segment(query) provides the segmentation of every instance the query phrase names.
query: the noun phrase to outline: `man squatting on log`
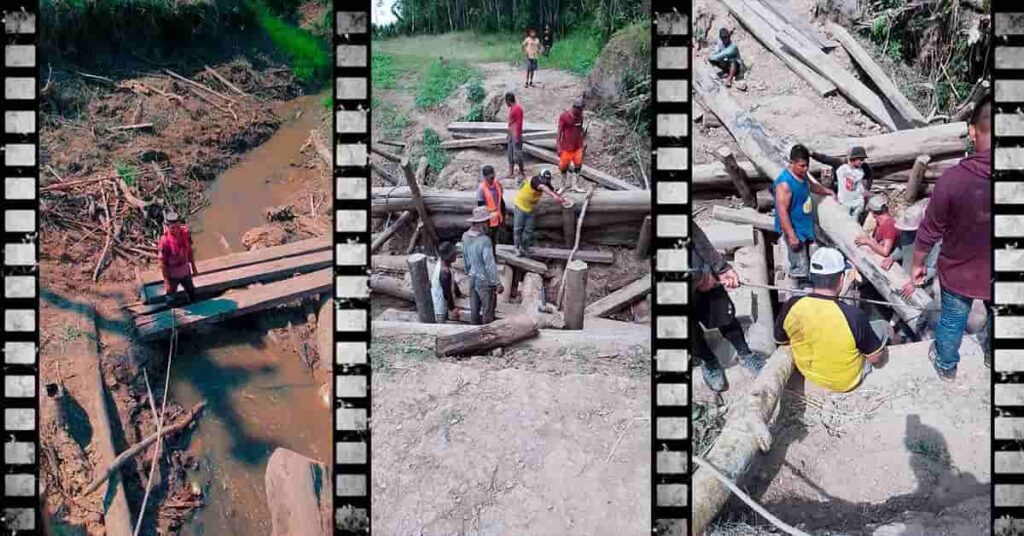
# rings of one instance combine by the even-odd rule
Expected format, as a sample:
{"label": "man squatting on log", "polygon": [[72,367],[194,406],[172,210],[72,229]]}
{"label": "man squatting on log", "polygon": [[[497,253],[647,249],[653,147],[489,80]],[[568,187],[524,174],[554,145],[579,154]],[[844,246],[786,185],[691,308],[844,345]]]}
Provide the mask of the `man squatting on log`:
{"label": "man squatting on log", "polygon": [[524,256],[529,253],[532,245],[535,226],[535,216],[533,212],[535,206],[544,194],[548,195],[561,205],[565,206],[566,201],[563,197],[553,190],[551,181],[553,172],[548,168],[544,168],[541,173],[523,182],[514,199],[514,244],[517,255]]}
{"label": "man squatting on log", "polygon": [[728,382],[721,365],[704,338],[704,330],[717,328],[736,350],[741,364],[756,376],[765,362],[749,348],[740,325],[735,316],[735,308],[725,288],[736,288],[739,284],[739,276],[715,248],[700,227],[695,224],[693,238],[690,244],[696,295],[695,312],[697,320],[701,325],[693,334],[694,343],[693,354],[697,362],[702,365],[702,375],[705,382],[713,391],[720,392],[728,390]]}
{"label": "man squatting on log", "polygon": [[929,357],[939,377],[948,381],[955,380],[957,367],[960,359],[959,348],[966,330],[973,299],[982,300],[987,308],[985,326],[978,334],[986,365],[991,367],[990,330],[992,326],[991,297],[991,241],[988,230],[992,223],[991,207],[992,193],[991,170],[991,95],[986,95],[977,105],[969,121],[968,133],[975,151],[944,173],[937,182],[916,237],[909,280],[903,291],[904,295],[912,294],[915,286],[923,286],[927,273],[926,259],[933,247],[941,240],[942,244],[938,257],[937,268],[941,291],[941,313]]}
{"label": "man squatting on log", "polygon": [[725,79],[724,84],[727,88],[731,87],[734,79],[742,66],[738,47],[735,43],[731,41],[731,31],[724,27],[719,30],[719,38],[714,50],[708,57],[708,62],[720,70],[719,77]]}
{"label": "man squatting on log", "polygon": [[809,180],[808,175],[810,152],[805,146],[798,144],[793,146],[790,152],[790,162],[775,180],[772,186],[776,209],[775,220],[775,231],[784,237],[788,253],[787,274],[797,282],[800,288],[808,288],[809,251],[815,240],[813,206],[811,194],[836,196],[832,190]]}
{"label": "man squatting on log", "polygon": [[183,287],[190,303],[196,302],[196,291],[193,282],[193,277],[199,273],[195,262],[192,238],[188,227],[181,223],[178,214],[172,211],[166,211],[164,215],[164,233],[159,240],[157,245],[160,268],[164,281],[166,302],[170,305],[173,296],[179,286]]}
{"label": "man squatting on log", "polygon": [[470,277],[470,311],[472,325],[488,324],[494,321],[497,294],[502,293],[504,289],[500,281],[492,244],[484,224],[491,219],[491,214],[487,207],[477,206],[468,220],[472,226],[462,236],[464,258],[466,271]]}
{"label": "man squatting on log", "polygon": [[881,368],[887,360],[888,323],[884,320],[870,321],[866,313],[854,305],[840,302],[837,297],[843,285],[844,273],[850,267],[841,252],[832,248],[823,247],[818,249],[810,260],[809,276],[813,289],[812,294],[792,297],[784,305],[775,324],[775,338],[778,345],[790,345],[794,363],[803,376],[818,385],[837,392],[847,392],[857,387],[873,368]]}
{"label": "man squatting on log", "polygon": [[457,259],[457,250],[451,242],[442,242],[438,247],[438,261],[431,276],[431,294],[436,323],[445,323],[449,319],[458,320],[461,313],[455,302],[456,297],[461,297],[458,287],[454,285],[452,273],[452,263]]}

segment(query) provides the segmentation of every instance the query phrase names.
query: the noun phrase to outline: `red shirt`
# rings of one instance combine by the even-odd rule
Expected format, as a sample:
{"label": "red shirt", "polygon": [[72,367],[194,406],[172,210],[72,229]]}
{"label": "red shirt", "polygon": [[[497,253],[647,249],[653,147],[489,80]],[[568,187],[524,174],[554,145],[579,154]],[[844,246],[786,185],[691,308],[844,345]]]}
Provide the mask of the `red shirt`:
{"label": "red shirt", "polygon": [[190,233],[186,226],[180,226],[180,231],[175,235],[169,230],[162,235],[158,243],[158,249],[160,261],[166,268],[168,277],[175,279],[181,279],[191,276],[190,261],[192,253],[192,241]]}
{"label": "red shirt", "polygon": [[583,144],[583,117],[581,113],[578,117],[571,111],[566,111],[561,114],[558,124],[558,128],[561,133],[560,151],[575,151],[581,148]]}
{"label": "red shirt", "polygon": [[508,115],[508,125],[514,128],[515,138],[517,141],[522,139],[523,125],[523,109],[517,102],[510,107]]}
{"label": "red shirt", "polygon": [[874,231],[873,238],[880,246],[886,238],[893,240],[894,247],[899,243],[899,232],[895,225],[895,219],[891,215],[884,218],[879,218],[877,227]]}

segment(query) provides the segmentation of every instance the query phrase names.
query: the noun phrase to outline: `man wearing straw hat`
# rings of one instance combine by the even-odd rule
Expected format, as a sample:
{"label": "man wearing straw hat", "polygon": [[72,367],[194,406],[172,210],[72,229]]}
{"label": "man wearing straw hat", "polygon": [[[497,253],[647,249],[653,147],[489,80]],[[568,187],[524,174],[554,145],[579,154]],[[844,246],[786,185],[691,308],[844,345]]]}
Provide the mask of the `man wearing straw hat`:
{"label": "man wearing straw hat", "polygon": [[470,322],[475,325],[488,324],[494,321],[497,295],[504,291],[500,281],[491,241],[484,226],[493,216],[486,206],[477,206],[468,220],[472,227],[462,235],[463,251],[466,271],[470,277]]}
{"label": "man wearing straw hat", "polygon": [[189,229],[180,220],[176,212],[169,210],[164,213],[164,233],[158,241],[158,259],[165,286],[166,301],[170,303],[173,295],[179,287],[183,287],[190,303],[194,302],[196,298],[196,291],[192,278],[199,273],[195,261],[191,235]]}

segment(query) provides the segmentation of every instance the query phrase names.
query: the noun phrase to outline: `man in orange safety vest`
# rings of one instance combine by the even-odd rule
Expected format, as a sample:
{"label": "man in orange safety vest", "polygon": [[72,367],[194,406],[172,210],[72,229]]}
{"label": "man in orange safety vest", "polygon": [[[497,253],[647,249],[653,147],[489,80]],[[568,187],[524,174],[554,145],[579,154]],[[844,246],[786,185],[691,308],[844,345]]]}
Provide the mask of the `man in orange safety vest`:
{"label": "man in orange safety vest", "polygon": [[493,252],[496,256],[496,249],[505,221],[505,205],[503,197],[503,189],[500,183],[496,178],[494,167],[485,164],[482,168],[482,178],[477,190],[477,206],[486,206],[492,216],[487,223],[487,233],[491,240]]}

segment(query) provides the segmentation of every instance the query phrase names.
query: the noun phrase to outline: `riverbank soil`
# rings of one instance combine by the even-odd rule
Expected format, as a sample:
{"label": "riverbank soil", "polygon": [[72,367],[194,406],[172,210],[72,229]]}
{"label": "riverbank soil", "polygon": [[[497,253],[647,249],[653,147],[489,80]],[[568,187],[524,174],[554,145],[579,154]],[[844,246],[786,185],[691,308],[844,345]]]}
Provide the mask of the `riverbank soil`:
{"label": "riverbank soil", "polygon": [[[81,496],[84,487],[104,470],[95,452],[101,434],[89,409],[106,403],[115,452],[122,452],[157,430],[151,403],[159,410],[166,396],[165,428],[205,401],[205,408],[184,431],[166,438],[144,514],[141,534],[270,534],[263,489],[263,468],[273,447],[283,446],[330,463],[330,416],[316,393],[328,375],[312,366],[316,356],[300,349],[314,346],[315,302],[299,310],[283,308],[253,321],[244,319],[178,336],[173,352],[167,341],[144,345],[132,341],[132,316],[125,307],[139,301],[138,273],[154,269],[163,210],[176,210],[193,227],[197,260],[248,249],[269,240],[282,243],[325,234],[330,228],[330,170],[309,141],[312,129],[330,140],[330,113],[322,105],[317,86],[297,80],[288,63],[268,48],[225,49],[191,56],[124,59],[117,44],[96,45],[103,53],[88,62],[68,50],[68,42],[49,42],[55,53],[44,68],[48,81],[42,89],[40,202],[41,308],[40,387],[45,397],[62,387],[61,403],[43,405],[41,415],[41,453],[44,518],[56,533],[104,534],[107,521],[99,492]],[[120,468],[133,527],[138,518],[153,458],[151,447]],[[295,219],[271,224],[263,219],[263,204],[293,207]],[[96,363],[67,348],[98,346],[102,391],[94,380]],[[261,227],[269,239],[242,240],[252,227]],[[95,323],[88,319],[88,306],[96,307]],[[259,157],[260,173],[248,161]],[[265,38],[250,36],[257,45],[265,45]],[[165,389],[169,355],[170,387]]]}
{"label": "riverbank soil", "polygon": [[[770,451],[757,457],[737,484],[782,521],[814,534],[872,535],[905,534],[988,534],[988,506],[990,499],[990,370],[985,367],[975,338],[966,337],[957,382],[939,381],[925,353],[890,363],[869,375],[862,386],[847,394],[828,393],[810,384],[795,370],[781,396],[781,408],[770,424],[773,441]],[[721,27],[729,28],[743,58],[744,72],[727,94],[786,149],[798,142],[813,150],[827,140],[876,136],[888,131],[841,94],[823,98],[755,37],[720,1],[702,0],[695,3],[694,24],[708,30],[706,46],[694,49],[694,64],[707,62]],[[957,6],[953,15],[944,12],[933,20],[956,20],[953,40],[923,22],[912,29],[893,26],[892,47],[883,50],[864,28],[906,16],[897,9],[877,9],[864,2],[789,0],[788,9],[828,39],[827,21],[842,23],[927,119],[938,125],[957,109],[971,88],[958,80],[952,94],[940,70],[937,84],[930,62],[935,54],[956,61],[975,39],[969,31],[985,15]],[[730,389],[719,395],[709,390],[696,367],[693,389],[695,453],[704,456],[712,447],[731,407],[748,395],[754,377],[736,363],[733,348],[712,333],[721,343],[716,349],[725,366]],[[695,165],[717,164],[719,148],[727,148],[741,161],[747,156],[711,110],[695,110],[693,160]],[[753,536],[781,533],[744,503],[733,496],[704,534],[711,536]],[[713,217],[715,205],[743,209],[743,201],[731,187],[694,189],[695,223],[705,229],[728,224]],[[890,211],[898,217],[906,208],[906,179],[875,182],[873,193],[886,195]],[[788,286],[772,244],[779,236],[767,231],[767,284]],[[827,54],[862,81],[869,80],[841,45]],[[736,264],[735,245],[720,247],[745,282],[753,278],[750,266]],[[750,307],[735,298],[747,289],[732,292],[741,313],[750,315]],[[923,31],[931,41],[911,42],[908,36]],[[772,294],[772,316],[780,310]],[[752,318],[740,319],[746,330]]]}
{"label": "riverbank soil", "polygon": [[[543,331],[539,337],[458,359],[435,357],[435,334],[409,317],[416,308],[408,300],[373,291],[374,340],[371,349],[373,404],[373,523],[376,530],[395,535],[440,534],[638,534],[647,530],[650,486],[649,296],[642,296],[605,316],[637,339],[634,347],[602,339],[597,331],[587,344],[587,318],[582,332]],[[524,87],[525,67],[495,51],[496,39],[458,33],[386,39],[374,42],[375,66],[386,64],[390,74],[374,87],[374,146],[408,159],[414,170],[421,155],[428,157],[429,167],[421,185],[424,192],[472,194],[478,186],[483,165],[491,165],[507,194],[521,183],[509,175],[504,144],[445,151],[436,144],[456,139],[447,126],[454,121],[506,122],[505,92],[514,92],[527,122],[554,125],[576,98],[586,98],[587,149],[584,163],[640,189],[648,188],[650,143],[645,130],[616,108],[627,97],[610,95],[607,104],[597,98],[587,73],[558,68],[542,57],[533,88]],[[608,263],[590,262],[585,301],[589,304],[650,274],[650,259],[633,257],[643,213],[635,223],[607,229],[584,227],[578,250],[611,253]],[[373,254],[400,258],[417,251],[431,254],[421,236],[414,242],[414,225],[408,225]],[[429,77],[447,69],[464,69],[470,73],[434,104],[422,104],[432,94]],[[443,214],[443,208],[434,217],[441,240],[459,241],[469,213]],[[500,296],[497,308],[501,314],[530,314],[529,296],[538,296],[524,278],[517,297]],[[540,259],[549,269],[536,283],[544,286],[549,304],[556,301],[565,260]],[[559,229],[539,228],[534,246],[572,250]],[[524,154],[527,179],[550,166],[555,189],[564,185],[556,167]],[[402,263],[374,266],[374,273],[411,284]],[[397,163],[374,154],[371,161],[404,184],[404,174]],[[374,232],[384,230],[398,215],[375,214]],[[374,173],[375,192],[385,197],[392,184]],[[456,269],[455,282],[465,294],[469,292],[467,275]],[[595,63],[607,62],[617,40],[614,36]],[[512,244],[512,204],[508,204],[508,233],[500,243]],[[507,288],[512,284],[512,265],[503,265]],[[650,58],[637,48],[628,52],[635,58]],[[604,188],[581,178],[580,187]],[[608,70],[607,77],[623,76],[621,70]],[[509,38],[511,49],[522,39]]]}

